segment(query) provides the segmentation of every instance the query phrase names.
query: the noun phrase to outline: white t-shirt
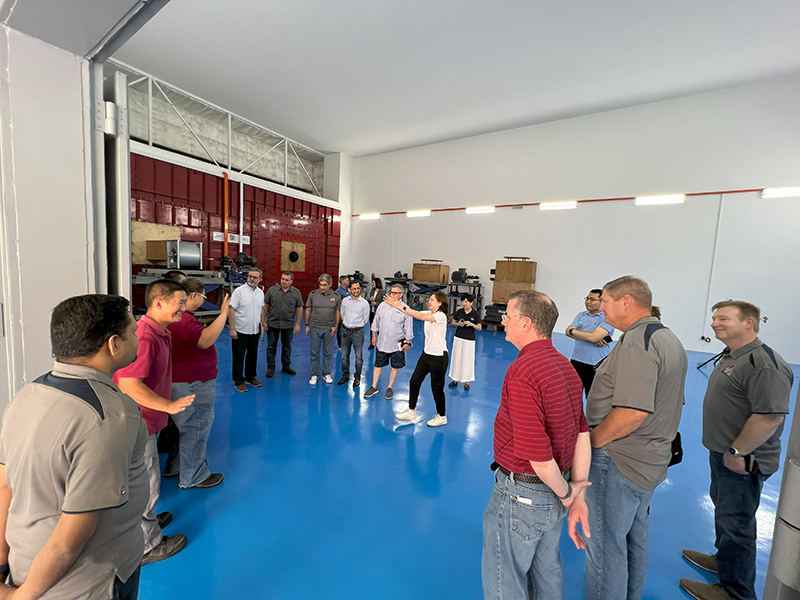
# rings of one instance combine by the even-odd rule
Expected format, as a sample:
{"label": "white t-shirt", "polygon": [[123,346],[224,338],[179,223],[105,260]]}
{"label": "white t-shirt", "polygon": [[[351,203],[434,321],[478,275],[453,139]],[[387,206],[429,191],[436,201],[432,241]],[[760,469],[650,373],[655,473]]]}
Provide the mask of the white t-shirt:
{"label": "white t-shirt", "polygon": [[[436,321],[424,321],[424,335],[425,339],[424,346],[424,352],[429,355],[436,356],[442,356],[447,350],[446,342],[447,322],[447,316],[441,309],[434,314]],[[420,311],[426,314],[431,314],[430,311]]]}

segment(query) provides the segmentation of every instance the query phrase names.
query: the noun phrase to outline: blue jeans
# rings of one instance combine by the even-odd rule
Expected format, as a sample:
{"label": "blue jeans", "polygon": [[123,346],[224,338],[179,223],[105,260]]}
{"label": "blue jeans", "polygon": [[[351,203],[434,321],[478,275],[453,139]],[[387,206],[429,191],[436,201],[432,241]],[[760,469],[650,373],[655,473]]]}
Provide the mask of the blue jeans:
{"label": "blue jeans", "polygon": [[210,474],[206,459],[206,449],[209,436],[214,419],[214,411],[216,379],[205,382],[196,381],[192,383],[173,383],[171,389],[172,401],[191,394],[195,394],[194,402],[183,411],[171,416],[180,432],[180,450],[179,459],[175,461],[171,467],[171,472],[180,471],[179,486],[183,488],[191,487],[205,480]]}
{"label": "blue jeans", "polygon": [[549,488],[542,484],[527,484],[514,481],[498,470],[495,475],[495,485],[484,515],[484,538],[482,562],[482,576],[485,599],[514,599],[527,598],[539,600],[561,600],[563,595],[563,575],[559,544],[563,520],[568,511]]}
{"label": "blue jeans", "polygon": [[586,497],[591,523],[591,538],[587,538],[585,590],[585,600],[638,600],[642,597],[647,569],[649,548],[649,508],[653,492],[637,485],[619,472],[604,448],[593,448],[589,479],[593,485],[587,488]]}
{"label": "blue jeans", "polygon": [[734,600],[755,600],[756,552],[756,512],[759,505],[763,482],[769,477],[758,473],[743,475],[732,471],[724,466],[722,453],[710,452],[711,481],[710,496],[715,508],[715,524],[718,571],[720,583]]}
{"label": "blue jeans", "polygon": [[123,583],[117,576],[115,579],[113,589],[113,600],[137,600],[139,588],[141,569],[141,565],[136,568],[133,574],[129,577],[127,581]]}
{"label": "blue jeans", "polygon": [[323,376],[331,373],[330,367],[332,356],[334,337],[331,337],[331,327],[324,328],[310,327],[310,346],[311,368],[311,376],[320,377],[320,347],[322,347],[322,362],[321,373]]}
{"label": "blue jeans", "polygon": [[267,340],[268,344],[267,351],[267,368],[275,370],[276,364],[276,358],[278,341],[279,337],[282,349],[281,356],[282,369],[288,369],[291,365],[291,348],[293,337],[293,328],[281,329],[270,327],[267,331]]}
{"label": "blue jeans", "polygon": [[341,363],[342,373],[349,376],[350,368],[350,352],[351,346],[355,351],[355,377],[360,379],[363,363],[363,358],[362,354],[364,341],[364,327],[356,331],[352,331],[344,329],[342,336],[342,361]]}

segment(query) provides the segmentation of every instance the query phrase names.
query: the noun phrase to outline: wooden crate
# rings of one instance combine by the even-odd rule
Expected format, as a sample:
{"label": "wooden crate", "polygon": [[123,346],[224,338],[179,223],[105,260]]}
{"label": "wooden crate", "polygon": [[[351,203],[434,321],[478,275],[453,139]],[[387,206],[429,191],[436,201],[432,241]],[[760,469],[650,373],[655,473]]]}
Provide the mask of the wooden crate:
{"label": "wooden crate", "polygon": [[495,280],[493,286],[492,303],[507,304],[509,295],[517,291],[524,290],[535,290],[535,284],[531,283],[507,282],[502,282]]}
{"label": "wooden crate", "polygon": [[495,277],[495,282],[535,283],[537,262],[524,260],[501,260],[496,262]]}
{"label": "wooden crate", "polygon": [[446,284],[449,282],[450,270],[448,265],[423,263],[414,263],[412,271],[412,280],[416,281],[433,283]]}

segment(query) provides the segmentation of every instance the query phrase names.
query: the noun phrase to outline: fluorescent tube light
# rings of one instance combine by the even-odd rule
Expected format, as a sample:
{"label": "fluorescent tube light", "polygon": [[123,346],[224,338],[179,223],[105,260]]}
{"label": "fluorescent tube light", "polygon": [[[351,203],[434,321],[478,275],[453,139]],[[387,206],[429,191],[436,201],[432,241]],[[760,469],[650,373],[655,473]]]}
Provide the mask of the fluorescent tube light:
{"label": "fluorescent tube light", "polygon": [[480,207],[466,207],[466,214],[480,214],[495,213],[495,206],[484,206]]}
{"label": "fluorescent tube light", "polygon": [[380,213],[364,213],[359,215],[359,219],[363,221],[364,220],[379,220],[380,218]]}
{"label": "fluorescent tube light", "polygon": [[564,210],[573,209],[577,208],[577,201],[556,201],[554,202],[543,202],[539,204],[539,210]]}
{"label": "fluorescent tube light", "polygon": [[783,188],[767,188],[762,191],[761,198],[767,199],[772,198],[797,197],[800,196],[800,187],[785,187]]}
{"label": "fluorescent tube light", "polygon": [[675,204],[685,203],[685,194],[674,194],[672,195],[649,196],[637,197],[635,199],[635,205],[639,206],[650,205]]}
{"label": "fluorescent tube light", "polygon": [[431,210],[427,209],[426,210],[422,210],[408,211],[406,214],[408,218],[412,218],[429,217],[431,214]]}

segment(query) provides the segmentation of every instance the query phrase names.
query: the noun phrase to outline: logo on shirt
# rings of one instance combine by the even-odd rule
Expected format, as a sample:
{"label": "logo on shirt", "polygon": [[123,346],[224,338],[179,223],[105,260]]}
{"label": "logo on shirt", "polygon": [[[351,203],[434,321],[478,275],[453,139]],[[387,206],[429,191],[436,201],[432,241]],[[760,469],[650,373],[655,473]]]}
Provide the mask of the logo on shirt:
{"label": "logo on shirt", "polygon": [[120,495],[125,495],[126,493],[126,486],[122,485],[121,487],[120,485]]}
{"label": "logo on shirt", "polygon": [[725,367],[724,367],[722,371],[724,374],[730,376],[734,369],[734,365],[730,365]]}

